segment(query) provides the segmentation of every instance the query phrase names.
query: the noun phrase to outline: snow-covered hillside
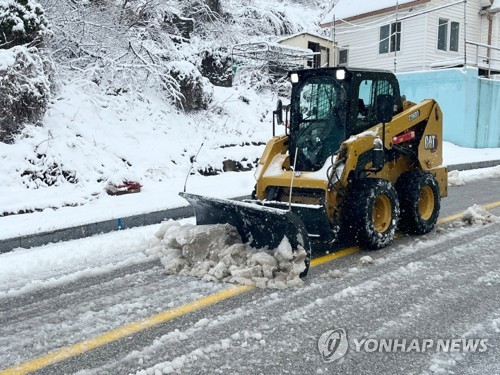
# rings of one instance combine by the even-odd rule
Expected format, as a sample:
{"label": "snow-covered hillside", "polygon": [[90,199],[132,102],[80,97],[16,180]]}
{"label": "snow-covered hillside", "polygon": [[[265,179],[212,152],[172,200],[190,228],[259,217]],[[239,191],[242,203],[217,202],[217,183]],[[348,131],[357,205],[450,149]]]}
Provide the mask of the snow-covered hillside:
{"label": "snow-covered hillside", "polygon": [[126,94],[116,97],[103,94],[92,83],[79,79],[68,83],[45,116],[44,126],[27,126],[16,144],[10,145],[0,143],[0,172],[2,176],[0,212],[7,213],[82,204],[100,198],[109,182],[121,183],[124,179],[135,180],[146,186],[159,182],[184,178],[189,170],[191,160],[203,144],[194,169],[197,173],[214,169],[222,170],[224,160],[231,159],[252,165],[262,151],[262,144],[271,136],[270,111],[276,100],[271,94],[259,95],[247,89],[216,89],[213,103],[209,110],[188,115],[174,111],[153,95],[134,96]]}
{"label": "snow-covered hillside", "polygon": [[[220,13],[212,12],[213,18],[206,19],[209,2],[194,1],[150,1],[83,2],[40,0],[53,33],[47,43],[56,67],[55,82],[58,89],[53,93],[49,108],[41,122],[26,125],[13,144],[0,143],[0,216],[67,206],[82,205],[106,196],[105,189],[109,183],[120,183],[124,180],[138,181],[145,187],[160,182],[183,180],[189,170],[192,159],[203,145],[193,169],[195,174],[222,173],[224,160],[232,160],[241,164],[239,168],[247,169],[253,167],[271,133],[272,111],[276,104],[277,94],[267,82],[246,80],[227,88],[209,85],[214,95],[206,108],[187,112],[175,106],[175,82],[159,87],[157,79],[163,79],[159,72],[169,64],[183,65],[203,71],[203,58],[207,53],[226,62],[233,44],[255,40],[270,40],[283,33],[291,33],[304,30],[318,32],[318,22],[329,4],[319,1],[220,1]],[[174,15],[195,23],[187,38],[179,29],[169,30],[160,20]],[[132,15],[141,17],[141,23],[130,23]],[[196,14],[189,4],[201,6]],[[144,62],[149,53],[152,61]]]}

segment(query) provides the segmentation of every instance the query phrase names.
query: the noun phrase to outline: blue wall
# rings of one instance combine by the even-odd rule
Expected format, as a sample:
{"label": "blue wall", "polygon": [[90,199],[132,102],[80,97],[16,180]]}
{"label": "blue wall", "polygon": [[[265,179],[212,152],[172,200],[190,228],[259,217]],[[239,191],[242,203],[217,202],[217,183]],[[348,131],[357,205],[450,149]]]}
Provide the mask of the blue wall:
{"label": "blue wall", "polygon": [[436,99],[443,111],[444,139],[461,146],[482,148],[489,147],[500,147],[500,105],[499,100],[500,82],[478,78],[478,69],[466,69],[457,68],[451,69],[397,74],[400,84],[402,95],[406,95],[408,100],[416,102],[430,98]]}
{"label": "blue wall", "polygon": [[481,104],[479,110],[479,114],[478,129],[476,137],[476,142],[479,146],[477,147],[500,147],[500,81],[496,81],[483,79],[479,79],[479,93],[481,100]]}

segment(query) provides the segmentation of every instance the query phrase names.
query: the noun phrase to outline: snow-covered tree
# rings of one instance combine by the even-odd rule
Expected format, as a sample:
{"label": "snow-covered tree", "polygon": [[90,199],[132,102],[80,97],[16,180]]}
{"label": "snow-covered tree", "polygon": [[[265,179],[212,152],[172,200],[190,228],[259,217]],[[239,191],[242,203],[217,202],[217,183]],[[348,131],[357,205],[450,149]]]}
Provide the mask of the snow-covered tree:
{"label": "snow-covered tree", "polygon": [[170,75],[178,83],[181,96],[178,104],[180,108],[189,111],[199,110],[208,108],[208,104],[211,102],[213,94],[213,88],[207,78],[203,77],[196,67],[192,63],[176,61],[175,62],[169,63],[167,68]]}
{"label": "snow-covered tree", "polygon": [[49,56],[42,51],[44,37],[48,35],[48,24],[41,5],[33,0],[5,0],[0,2],[0,138],[0,142],[13,142],[15,136],[22,128],[25,123],[37,123],[46,111],[50,96],[51,86],[49,76],[51,74],[52,64]]}
{"label": "snow-covered tree", "polygon": [[30,44],[35,45],[40,45],[47,30],[48,25],[42,8],[39,3],[33,0],[5,0],[0,2],[0,48],[6,49],[16,45]]}
{"label": "snow-covered tree", "polygon": [[41,119],[47,108],[50,96],[50,83],[47,72],[48,64],[35,47],[29,48],[22,46],[16,46],[7,50],[0,50],[0,92],[0,142],[10,143],[14,141],[14,136],[20,131],[25,123],[36,123]]}

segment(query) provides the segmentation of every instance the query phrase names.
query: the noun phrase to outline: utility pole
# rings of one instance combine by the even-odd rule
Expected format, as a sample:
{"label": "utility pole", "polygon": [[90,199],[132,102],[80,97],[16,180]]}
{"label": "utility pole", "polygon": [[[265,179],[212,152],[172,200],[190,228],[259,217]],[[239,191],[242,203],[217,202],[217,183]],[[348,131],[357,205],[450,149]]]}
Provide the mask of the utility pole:
{"label": "utility pole", "polygon": [[394,73],[396,73],[397,69],[397,52],[398,42],[399,40],[399,45],[401,45],[400,34],[398,34],[398,18],[399,4],[399,0],[397,0],[396,3],[396,14],[395,31],[395,35],[394,42],[395,40],[394,53]]}

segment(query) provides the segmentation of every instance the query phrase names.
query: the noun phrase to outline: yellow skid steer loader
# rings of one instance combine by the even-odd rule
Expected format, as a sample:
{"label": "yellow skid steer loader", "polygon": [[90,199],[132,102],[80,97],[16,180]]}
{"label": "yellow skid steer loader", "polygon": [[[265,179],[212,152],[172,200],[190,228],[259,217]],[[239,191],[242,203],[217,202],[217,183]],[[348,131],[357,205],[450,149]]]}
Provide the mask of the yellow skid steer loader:
{"label": "yellow skid steer loader", "polygon": [[339,234],[353,238],[363,248],[380,249],[392,241],[396,228],[411,234],[424,234],[433,229],[439,214],[441,197],[447,197],[447,169],[443,164],[442,153],[443,139],[442,122],[443,116],[439,105],[430,98],[418,104],[408,101],[400,95],[399,83],[393,72],[339,68],[322,68],[295,71],[288,74],[292,83],[291,104],[284,109],[280,101],[273,117],[273,134],[275,122],[286,125],[285,135],[273,137],[266,146],[255,173],[256,184],[252,199],[244,202],[217,199],[185,193],[179,193],[194,207],[198,225],[228,223],[237,229],[243,240],[258,248],[276,248],[285,235],[295,250],[300,246],[310,253],[310,240],[317,238],[335,241]]}

